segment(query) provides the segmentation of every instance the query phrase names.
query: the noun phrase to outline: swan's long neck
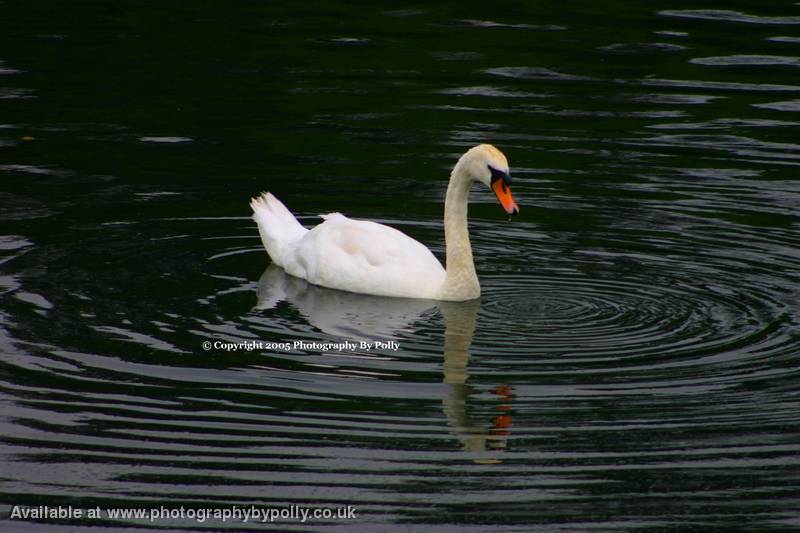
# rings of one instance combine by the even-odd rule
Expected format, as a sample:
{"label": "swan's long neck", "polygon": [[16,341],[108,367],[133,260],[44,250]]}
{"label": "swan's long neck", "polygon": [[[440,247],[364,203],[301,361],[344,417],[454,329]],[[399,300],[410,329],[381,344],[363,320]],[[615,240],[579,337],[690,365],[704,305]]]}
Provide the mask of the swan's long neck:
{"label": "swan's long neck", "polygon": [[451,174],[446,196],[444,212],[444,220],[446,251],[446,275],[440,298],[444,300],[467,300],[477,298],[480,294],[480,286],[475,269],[469,236],[467,219],[468,207],[468,198],[472,180],[466,176],[463,161],[459,161]]}

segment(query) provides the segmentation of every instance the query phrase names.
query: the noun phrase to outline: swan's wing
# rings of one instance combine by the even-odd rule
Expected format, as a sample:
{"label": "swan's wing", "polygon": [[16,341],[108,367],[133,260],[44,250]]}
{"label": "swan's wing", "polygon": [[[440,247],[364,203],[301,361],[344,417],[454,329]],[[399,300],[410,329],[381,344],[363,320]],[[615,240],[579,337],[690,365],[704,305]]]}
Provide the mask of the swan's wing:
{"label": "swan's wing", "polygon": [[337,213],[323,216],[325,221],[311,230],[299,241],[294,255],[297,264],[287,265],[287,272],[302,277],[315,284],[354,292],[390,296],[433,298],[444,281],[445,273],[443,267],[427,247],[396,229],[369,221],[354,220]]}

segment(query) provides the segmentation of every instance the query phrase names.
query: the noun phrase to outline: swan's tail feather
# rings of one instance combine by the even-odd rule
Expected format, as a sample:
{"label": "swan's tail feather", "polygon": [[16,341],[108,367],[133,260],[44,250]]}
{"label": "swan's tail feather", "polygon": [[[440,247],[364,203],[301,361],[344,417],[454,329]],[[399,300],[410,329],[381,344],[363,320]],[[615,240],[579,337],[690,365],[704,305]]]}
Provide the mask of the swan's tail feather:
{"label": "swan's tail feather", "polygon": [[308,230],[304,228],[286,207],[272,193],[266,192],[251,200],[250,205],[253,211],[253,220],[257,223],[260,236],[263,244],[272,261],[277,265],[283,267],[285,255],[289,246],[303,236]]}

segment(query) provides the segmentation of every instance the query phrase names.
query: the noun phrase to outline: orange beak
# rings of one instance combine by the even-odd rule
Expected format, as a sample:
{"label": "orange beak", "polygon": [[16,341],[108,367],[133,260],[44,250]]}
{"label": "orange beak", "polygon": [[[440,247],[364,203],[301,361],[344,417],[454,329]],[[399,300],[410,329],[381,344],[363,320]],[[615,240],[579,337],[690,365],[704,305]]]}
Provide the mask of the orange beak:
{"label": "orange beak", "polygon": [[519,213],[519,209],[513,197],[510,189],[502,179],[497,179],[492,183],[491,187],[507,214],[511,215]]}

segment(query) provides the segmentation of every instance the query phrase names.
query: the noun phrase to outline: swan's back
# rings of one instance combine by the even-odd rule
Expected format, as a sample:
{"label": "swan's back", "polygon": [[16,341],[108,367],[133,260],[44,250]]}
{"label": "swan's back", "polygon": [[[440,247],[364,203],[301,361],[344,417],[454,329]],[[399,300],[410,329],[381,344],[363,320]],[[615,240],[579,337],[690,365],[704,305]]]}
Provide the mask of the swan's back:
{"label": "swan's back", "polygon": [[368,221],[350,219],[338,213],[323,215],[324,222],[313,228],[298,240],[294,252],[284,266],[288,273],[322,286],[360,293],[390,296],[420,298],[435,298],[445,279],[445,270],[428,248],[401,232],[388,226]]}

